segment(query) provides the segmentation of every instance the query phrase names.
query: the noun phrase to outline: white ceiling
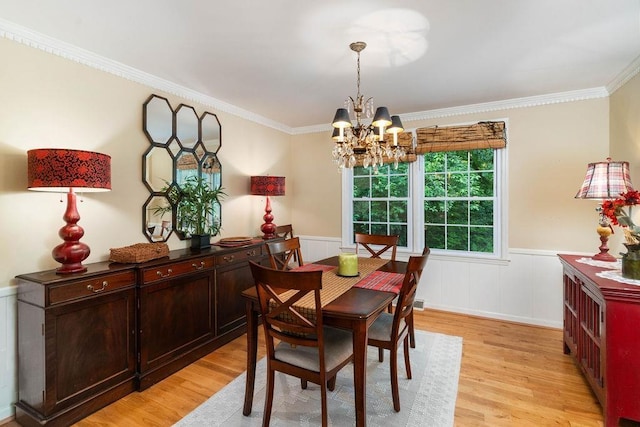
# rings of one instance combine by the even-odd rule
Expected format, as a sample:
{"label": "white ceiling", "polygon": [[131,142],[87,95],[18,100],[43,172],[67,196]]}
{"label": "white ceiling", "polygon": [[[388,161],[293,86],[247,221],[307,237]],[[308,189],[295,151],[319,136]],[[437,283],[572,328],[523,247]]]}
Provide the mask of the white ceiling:
{"label": "white ceiling", "polygon": [[0,0],[0,23],[41,34],[91,52],[293,129],[329,123],[347,96],[356,96],[356,55],[348,48],[351,42],[361,40],[369,45],[361,54],[361,93],[374,99],[376,105],[386,105],[393,115],[580,90],[606,87],[637,64],[640,56],[640,0],[376,0],[358,1],[252,0],[218,1],[192,0],[114,0],[104,1],[72,0]]}

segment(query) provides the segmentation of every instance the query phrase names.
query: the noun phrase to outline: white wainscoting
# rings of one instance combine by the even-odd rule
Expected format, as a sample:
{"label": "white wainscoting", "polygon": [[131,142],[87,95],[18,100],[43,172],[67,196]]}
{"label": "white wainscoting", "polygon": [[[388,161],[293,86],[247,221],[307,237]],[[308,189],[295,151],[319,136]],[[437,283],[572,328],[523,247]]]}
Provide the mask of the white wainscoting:
{"label": "white wainscoting", "polygon": [[0,290],[0,422],[10,417],[14,416],[15,412],[13,404],[17,401],[17,335],[16,287],[2,287]]}
{"label": "white wainscoting", "polygon": [[[508,255],[508,261],[499,263],[459,260],[431,255],[419,286],[417,298],[424,300],[425,307],[523,323],[562,328],[562,268],[555,252],[512,249]],[[0,288],[0,421],[14,415],[13,403],[17,400],[16,289],[9,287]],[[305,262],[312,262],[335,255],[342,250],[341,239],[299,235]],[[406,259],[407,254],[399,254],[399,259]]]}
{"label": "white wainscoting", "polygon": [[[417,292],[417,299],[423,299],[425,307],[529,324],[562,328],[562,269],[556,252],[519,249],[511,249],[505,262],[471,260],[431,255]],[[304,262],[311,262],[335,255],[341,251],[341,240],[337,238],[327,238],[312,236],[300,236]],[[405,259],[408,255],[399,252],[398,259]]]}

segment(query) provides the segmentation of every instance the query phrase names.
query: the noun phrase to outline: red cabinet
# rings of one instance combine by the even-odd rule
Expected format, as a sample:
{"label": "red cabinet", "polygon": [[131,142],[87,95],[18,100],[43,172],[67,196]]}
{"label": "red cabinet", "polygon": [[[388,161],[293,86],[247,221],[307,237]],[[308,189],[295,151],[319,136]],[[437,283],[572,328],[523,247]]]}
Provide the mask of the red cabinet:
{"label": "red cabinet", "polygon": [[564,315],[564,352],[572,356],[580,368],[602,406],[606,427],[617,426],[622,419],[640,421],[640,286],[622,283],[600,277],[596,274],[606,269],[579,262],[580,256],[566,255],[559,255],[563,268],[564,301],[563,305]]}

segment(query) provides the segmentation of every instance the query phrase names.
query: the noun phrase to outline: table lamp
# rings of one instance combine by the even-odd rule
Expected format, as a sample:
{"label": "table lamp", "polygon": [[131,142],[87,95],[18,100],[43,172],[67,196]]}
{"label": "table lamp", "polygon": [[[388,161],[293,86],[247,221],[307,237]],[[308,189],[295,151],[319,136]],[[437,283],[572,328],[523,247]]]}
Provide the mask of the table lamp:
{"label": "table lamp", "polygon": [[76,191],[83,192],[96,192],[109,191],[111,187],[111,156],[94,152],[79,150],[46,148],[28,150],[28,189],[36,191],[61,192],[67,192],[67,206],[63,218],[66,223],[59,231],[59,236],[65,241],[52,250],[53,258],[62,264],[55,272],[59,274],[65,274],[83,272],[88,269],[81,263],[90,255],[90,248],[85,244],[79,241],[84,234],[84,230],[77,224],[80,218],[76,205]]}
{"label": "table lamp", "polygon": [[[575,197],[579,199],[591,199],[604,200],[615,199],[621,194],[633,189],[630,178],[629,163],[624,161],[620,162],[612,162],[610,157],[605,162],[589,163],[587,171],[582,185]],[[613,232],[607,218],[601,214],[597,230],[601,243],[599,247],[600,252],[592,256],[592,259],[611,262],[616,261],[615,257],[608,253],[609,249],[607,245],[608,239]]]}
{"label": "table lamp", "polygon": [[271,213],[272,211],[270,201],[270,196],[281,196],[285,195],[285,177],[269,176],[251,176],[251,182],[250,191],[252,195],[266,196],[266,200],[265,215],[263,216],[264,222],[261,227],[261,231],[263,232],[263,239],[267,240],[277,237],[275,233],[276,225],[272,223],[274,218]]}

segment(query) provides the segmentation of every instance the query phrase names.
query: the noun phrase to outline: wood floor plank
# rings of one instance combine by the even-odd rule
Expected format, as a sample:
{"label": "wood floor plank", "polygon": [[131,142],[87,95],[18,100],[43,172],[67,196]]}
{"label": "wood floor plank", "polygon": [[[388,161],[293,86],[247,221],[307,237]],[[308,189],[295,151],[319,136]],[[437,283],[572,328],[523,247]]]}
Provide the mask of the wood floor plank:
{"label": "wood floor plank", "polygon": [[[463,337],[463,351],[454,425],[463,427],[544,426],[598,427],[603,425],[602,411],[594,395],[570,357],[563,354],[562,331],[552,328],[538,327],[441,311],[415,311],[415,324],[418,329]],[[93,414],[75,425],[81,427],[111,427],[120,426],[167,427],[179,420],[243,372],[246,364],[246,338],[241,337],[142,392],[135,392]],[[264,341],[260,330],[258,358],[264,356]],[[16,422],[8,422],[2,427],[16,427]]]}

